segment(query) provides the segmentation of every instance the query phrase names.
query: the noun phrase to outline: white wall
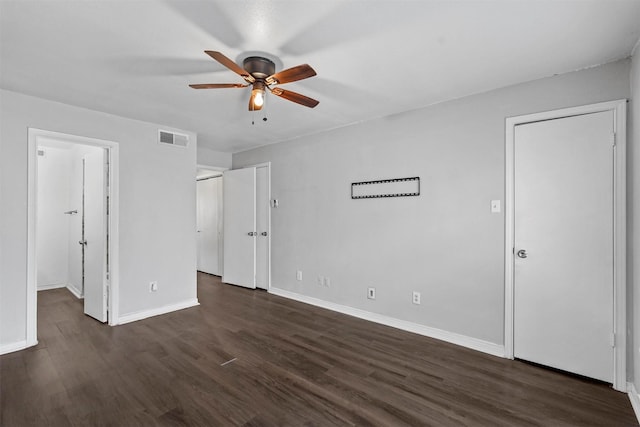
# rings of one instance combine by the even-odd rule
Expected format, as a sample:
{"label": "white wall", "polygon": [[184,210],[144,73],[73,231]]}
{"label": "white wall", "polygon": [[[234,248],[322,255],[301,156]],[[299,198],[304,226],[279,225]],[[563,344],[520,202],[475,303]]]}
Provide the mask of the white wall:
{"label": "white wall", "polygon": [[[27,205],[27,133],[29,127],[119,142],[120,158],[119,188],[120,196],[120,297],[119,312],[121,317],[142,311],[159,309],[175,304],[196,301],[196,289],[195,177],[196,171],[196,135],[189,131],[190,143],[188,148],[162,146],[157,143],[158,128],[166,127],[66,105],[3,90],[0,94],[0,116],[2,120],[0,131],[0,297],[0,349],[14,348],[26,339]],[[159,290],[153,294],[148,291],[149,281],[158,280]]]}
{"label": "white wall", "polygon": [[[490,213],[490,200],[504,200],[504,175],[505,117],[629,97],[630,60],[624,60],[603,66],[513,86],[270,146],[233,155],[233,168],[271,161],[272,197],[280,200],[280,207],[272,210],[272,285],[284,290],[497,344],[503,345],[504,293],[504,215]],[[350,200],[350,183],[358,181],[413,176],[421,177],[421,193],[419,197],[361,200]],[[331,277],[331,287],[317,286],[317,275]],[[422,305],[411,304],[411,294],[414,290],[422,293]],[[367,286],[376,286],[377,300],[366,300]],[[304,281],[296,282],[296,270],[303,270]]]}
{"label": "white wall", "polygon": [[217,167],[225,169],[231,168],[232,162],[232,154],[216,151],[209,148],[203,147],[197,147],[197,163],[200,165]]}
{"label": "white wall", "polygon": [[69,280],[68,257],[69,252],[68,235],[70,216],[63,213],[69,211],[71,168],[71,153],[69,149],[48,147],[39,147],[45,154],[38,157],[38,178],[37,182],[38,194],[37,228],[38,232],[37,251],[38,266],[37,273],[37,284],[39,289],[51,287],[55,285],[67,285]]}

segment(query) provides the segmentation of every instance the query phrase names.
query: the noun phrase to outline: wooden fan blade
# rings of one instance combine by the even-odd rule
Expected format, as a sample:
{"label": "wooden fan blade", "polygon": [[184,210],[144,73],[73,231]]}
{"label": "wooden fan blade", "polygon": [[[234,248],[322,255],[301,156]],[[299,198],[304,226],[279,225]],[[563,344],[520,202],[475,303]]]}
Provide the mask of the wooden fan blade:
{"label": "wooden fan blade", "polygon": [[233,61],[221,53],[217,51],[211,51],[207,50],[204,52],[215,60],[223,65],[232,71],[244,78],[247,82],[252,83],[255,81],[254,77],[252,76],[245,70]]}
{"label": "wooden fan blade", "polygon": [[228,84],[192,84],[188,85],[192,88],[197,89],[208,89],[229,88],[243,88],[249,86],[248,84],[230,83]]}
{"label": "wooden fan blade", "polygon": [[319,101],[305,96],[295,92],[282,89],[278,88],[270,89],[271,93],[275,95],[307,107],[313,108],[319,104]]}
{"label": "wooden fan blade", "polygon": [[315,70],[307,64],[304,64],[284,70],[283,70],[270,76],[266,79],[267,84],[282,84],[296,81],[304,79],[315,76],[316,74]]}

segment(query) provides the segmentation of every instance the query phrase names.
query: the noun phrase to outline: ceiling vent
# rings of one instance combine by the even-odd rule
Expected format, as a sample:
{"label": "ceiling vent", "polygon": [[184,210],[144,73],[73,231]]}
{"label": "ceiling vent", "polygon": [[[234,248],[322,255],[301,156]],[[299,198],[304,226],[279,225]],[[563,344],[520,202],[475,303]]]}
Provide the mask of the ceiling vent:
{"label": "ceiling vent", "polygon": [[159,143],[177,146],[186,147],[188,144],[189,139],[188,135],[171,132],[163,130],[159,130]]}

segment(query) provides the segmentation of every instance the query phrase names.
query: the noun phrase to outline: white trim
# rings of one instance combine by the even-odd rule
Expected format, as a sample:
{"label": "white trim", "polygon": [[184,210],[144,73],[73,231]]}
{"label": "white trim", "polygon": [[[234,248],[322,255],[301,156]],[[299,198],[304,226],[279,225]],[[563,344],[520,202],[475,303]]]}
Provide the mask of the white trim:
{"label": "white trim", "polygon": [[614,229],[614,330],[615,337],[614,358],[614,379],[613,386],[616,390],[625,391],[627,378],[627,348],[626,344],[627,332],[627,279],[626,275],[627,269],[627,231],[626,227],[627,221],[626,156],[627,104],[626,100],[621,100],[611,106],[614,112],[615,129],[614,166],[614,219],[613,223]]}
{"label": "white trim", "polygon": [[43,291],[56,289],[63,288],[67,287],[68,285],[64,283],[60,284],[37,285],[37,291]]}
{"label": "white trim", "polygon": [[83,296],[79,289],[78,289],[74,286],[71,284],[70,284],[65,287],[69,290],[68,291],[72,293],[76,298],[81,299],[83,298]]}
{"label": "white trim", "polygon": [[637,418],[640,423],[640,396],[633,383],[627,383],[627,391],[632,407]]}
{"label": "white trim", "polygon": [[211,175],[215,177],[219,177],[223,176],[223,172],[229,169],[230,168],[214,166],[210,166],[202,164],[197,164],[196,167],[196,182],[197,180],[206,179],[210,177],[208,176],[202,178],[198,178],[197,175],[197,171],[200,170],[207,170],[213,172],[219,172],[219,174],[213,174]]}
{"label": "white trim", "polygon": [[37,286],[36,279],[37,263],[36,250],[37,168],[37,146],[45,140],[79,144],[101,147],[107,149],[110,167],[109,180],[109,199],[110,203],[109,220],[109,258],[110,262],[109,297],[108,303],[109,309],[108,321],[111,326],[118,324],[119,286],[119,146],[116,142],[32,128],[28,128],[28,174],[27,243],[27,286],[26,337],[27,347],[37,345]]}
{"label": "white trim", "polygon": [[504,347],[501,345],[471,337],[395,318],[359,309],[330,302],[285,290],[280,288],[270,287],[269,293],[344,314],[410,332],[429,337],[454,344],[499,357],[504,357]]}
{"label": "white trim", "polygon": [[120,261],[119,252],[119,199],[119,145],[115,142],[111,144],[108,151],[110,168],[109,179],[110,197],[109,202],[109,250],[110,270],[108,300],[108,324],[113,326],[118,324],[119,312],[119,259]]}
{"label": "white trim", "polygon": [[196,167],[198,168],[196,169],[201,169],[208,170],[216,172],[223,172],[230,169],[228,167],[212,166],[204,164],[198,163],[197,163]]}
{"label": "white trim", "polygon": [[515,126],[520,124],[607,111],[614,111],[616,142],[614,153],[614,307],[614,331],[615,335],[613,388],[619,391],[626,391],[626,99],[618,100],[514,117],[506,118],[505,161],[505,302],[504,337],[505,357],[514,359],[513,337],[514,283],[513,270],[514,256],[513,252],[514,242],[514,160]]}
{"label": "white trim", "polygon": [[119,322],[120,325],[137,321],[145,319],[151,317],[161,315],[180,310],[200,305],[198,299],[189,299],[191,300],[184,301],[180,303],[168,305],[148,310],[139,311],[121,316],[120,315]]}
{"label": "white trim", "polygon": [[28,176],[27,235],[27,281],[26,304],[26,339],[25,348],[37,345],[37,270],[36,222],[37,178],[37,139],[38,131],[28,128]]}
{"label": "white trim", "polygon": [[4,346],[0,346],[0,355],[3,355],[9,353],[26,349],[26,348],[37,344],[37,340],[35,344],[28,345],[26,340],[22,341],[20,341],[3,345]]}

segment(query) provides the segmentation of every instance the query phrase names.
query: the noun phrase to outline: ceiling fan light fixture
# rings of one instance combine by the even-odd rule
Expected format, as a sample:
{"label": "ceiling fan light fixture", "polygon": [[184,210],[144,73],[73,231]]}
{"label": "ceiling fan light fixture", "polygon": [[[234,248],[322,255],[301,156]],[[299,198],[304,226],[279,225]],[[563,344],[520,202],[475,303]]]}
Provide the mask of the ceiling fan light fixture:
{"label": "ceiling fan light fixture", "polygon": [[257,81],[253,84],[253,88],[251,92],[250,103],[250,110],[254,111],[259,110],[263,107],[265,99],[265,83],[261,81]]}
{"label": "ceiling fan light fixture", "polygon": [[264,97],[265,91],[262,89],[256,89],[252,90],[252,101],[254,106],[258,108],[255,109],[258,109],[262,107],[264,103]]}
{"label": "ceiling fan light fixture", "polygon": [[264,105],[267,88],[273,95],[312,109],[318,105],[319,101],[289,90],[285,90],[274,86],[306,79],[316,75],[315,70],[307,64],[303,64],[290,68],[275,73],[275,64],[272,60],[259,56],[250,56],[244,59],[242,67],[220,52],[208,50],[204,52],[218,62],[244,79],[244,84],[232,83],[191,84],[192,89],[244,88],[251,85],[252,89],[248,107],[249,111],[261,110]]}

